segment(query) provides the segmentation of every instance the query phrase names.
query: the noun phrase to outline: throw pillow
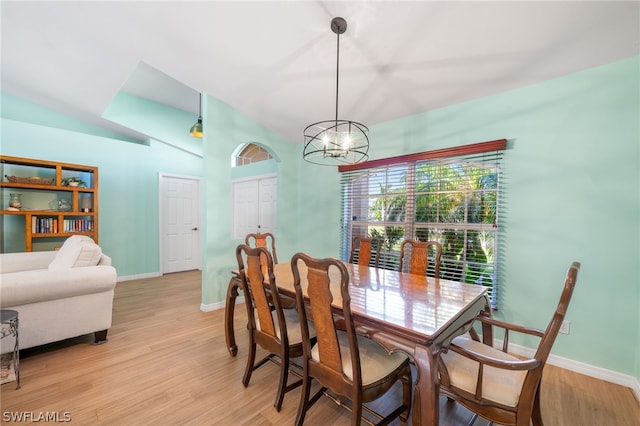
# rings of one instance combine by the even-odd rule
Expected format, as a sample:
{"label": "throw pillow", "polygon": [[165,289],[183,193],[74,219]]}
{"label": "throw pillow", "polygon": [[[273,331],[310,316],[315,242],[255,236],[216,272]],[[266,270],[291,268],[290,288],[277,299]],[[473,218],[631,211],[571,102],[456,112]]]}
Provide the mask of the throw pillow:
{"label": "throw pillow", "polygon": [[49,265],[48,269],[52,271],[64,270],[76,267],[95,266],[100,260],[102,253],[100,248],[91,238],[84,236],[73,236],[68,238],[56,254],[55,258]]}

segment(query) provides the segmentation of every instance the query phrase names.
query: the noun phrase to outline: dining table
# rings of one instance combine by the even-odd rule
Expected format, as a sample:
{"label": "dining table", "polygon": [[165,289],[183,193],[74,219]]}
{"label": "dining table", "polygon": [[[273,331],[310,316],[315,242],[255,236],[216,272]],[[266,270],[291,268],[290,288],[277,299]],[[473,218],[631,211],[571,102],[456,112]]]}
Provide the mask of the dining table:
{"label": "dining table", "polygon": [[[346,263],[350,279],[349,291],[352,316],[358,332],[371,338],[390,351],[402,351],[408,354],[416,367],[417,374],[414,383],[412,414],[412,425],[437,425],[439,420],[439,385],[438,358],[441,351],[448,346],[453,338],[468,331],[476,315],[491,313],[486,290],[484,286],[366,266]],[[233,322],[234,308],[241,284],[237,272],[233,272],[229,283],[225,308],[225,328],[227,348],[233,357],[237,354]],[[274,264],[274,272],[279,293],[290,298],[295,298],[294,280],[290,262]],[[338,279],[335,288],[332,283],[333,307],[336,315],[340,315],[342,305]],[[301,284],[304,294],[306,287],[306,273],[301,269]]]}

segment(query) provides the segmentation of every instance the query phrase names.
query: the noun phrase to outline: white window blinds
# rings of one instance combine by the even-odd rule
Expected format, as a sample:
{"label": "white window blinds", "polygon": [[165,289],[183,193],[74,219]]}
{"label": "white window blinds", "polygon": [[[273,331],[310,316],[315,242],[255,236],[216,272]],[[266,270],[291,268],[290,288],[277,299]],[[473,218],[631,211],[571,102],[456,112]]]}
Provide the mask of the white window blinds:
{"label": "white window blinds", "polygon": [[[443,249],[440,271],[440,278],[488,286],[492,304],[496,307],[500,247],[499,216],[505,213],[500,209],[501,161],[507,140],[499,140],[449,149],[434,151],[340,167],[341,174],[343,231],[342,258],[348,259],[352,237],[358,235],[384,239],[379,264],[381,268],[398,269],[400,243],[405,239],[441,242]],[[433,267],[426,275],[433,275]]]}

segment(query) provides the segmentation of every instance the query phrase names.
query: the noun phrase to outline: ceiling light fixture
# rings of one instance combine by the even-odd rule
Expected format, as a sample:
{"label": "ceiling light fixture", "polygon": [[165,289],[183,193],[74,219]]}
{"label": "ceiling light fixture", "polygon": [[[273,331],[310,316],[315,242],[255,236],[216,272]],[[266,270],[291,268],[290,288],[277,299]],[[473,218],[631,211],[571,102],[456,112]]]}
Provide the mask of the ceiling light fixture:
{"label": "ceiling light fixture", "polygon": [[334,165],[358,163],[368,159],[369,140],[367,134],[369,130],[366,126],[360,123],[348,120],[342,120],[338,118],[339,72],[339,38],[347,29],[347,21],[339,16],[331,20],[331,29],[337,36],[336,94],[335,119],[318,122],[307,126],[304,131],[305,144],[303,154],[304,161],[322,165]]}
{"label": "ceiling light fixture", "polygon": [[199,116],[197,122],[191,127],[190,131],[190,135],[197,138],[203,138],[202,112],[202,96],[200,92],[199,97]]}

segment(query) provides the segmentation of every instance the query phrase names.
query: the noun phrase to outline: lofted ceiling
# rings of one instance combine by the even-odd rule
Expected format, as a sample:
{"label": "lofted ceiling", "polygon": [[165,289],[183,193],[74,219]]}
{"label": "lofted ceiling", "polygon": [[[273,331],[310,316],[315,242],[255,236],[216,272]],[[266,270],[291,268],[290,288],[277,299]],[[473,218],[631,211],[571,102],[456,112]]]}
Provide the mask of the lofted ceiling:
{"label": "lofted ceiling", "polygon": [[425,1],[203,1],[185,2],[2,1],[0,5],[2,46],[1,91],[70,116],[144,140],[145,136],[104,119],[102,114],[120,90],[193,113],[195,119],[198,113],[198,92],[208,93],[292,142],[301,143],[304,126],[335,117],[336,37],[329,27],[332,17],[341,16],[349,22],[347,32],[340,37],[340,117],[371,125],[512,89],[640,54],[640,3],[636,1],[617,2]]}

